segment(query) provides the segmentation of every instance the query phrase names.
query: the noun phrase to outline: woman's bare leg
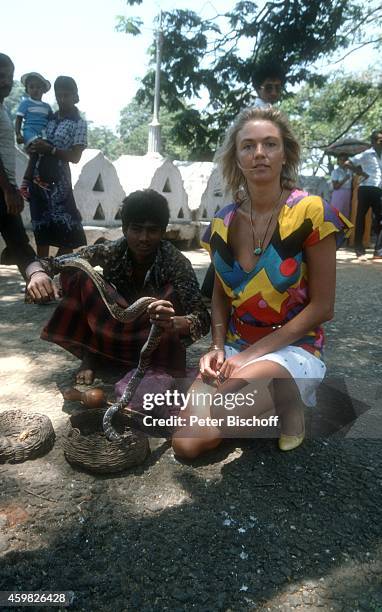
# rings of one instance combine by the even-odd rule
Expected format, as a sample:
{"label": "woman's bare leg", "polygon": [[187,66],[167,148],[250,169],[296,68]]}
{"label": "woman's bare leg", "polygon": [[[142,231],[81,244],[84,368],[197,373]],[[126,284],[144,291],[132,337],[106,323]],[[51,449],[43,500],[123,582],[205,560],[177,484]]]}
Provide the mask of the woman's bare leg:
{"label": "woman's bare leg", "polygon": [[281,432],[288,436],[298,436],[304,433],[304,408],[296,383],[291,379],[275,379],[273,382],[273,392],[275,404],[280,418]]}
{"label": "woman's bare leg", "polygon": [[212,399],[217,390],[213,385],[204,382],[199,376],[194,382],[188,391],[193,399],[189,402],[185,410],[180,412],[180,417],[186,420],[187,424],[179,428],[172,438],[172,448],[177,456],[188,459],[193,459],[207,451],[217,447],[222,442],[221,434],[219,429],[214,427],[202,427],[195,424],[190,424],[190,417],[192,416],[204,419],[211,417],[211,404],[210,397]]}
{"label": "woman's bare leg", "polygon": [[[248,384],[256,386],[256,402],[254,406],[244,408],[239,410],[248,417],[249,415],[260,417],[266,413],[270,413],[274,407],[276,414],[280,416],[282,431],[289,435],[294,435],[298,427],[298,435],[304,427],[303,413],[295,384],[288,371],[280,365],[274,362],[265,360],[243,367],[240,371],[240,378],[228,380],[217,389],[205,383],[199,377],[190,388],[202,394],[211,394],[215,397],[217,392],[222,394],[235,393]],[[221,442],[223,436],[221,430],[216,427],[202,427],[194,424],[179,429],[173,437],[172,444],[175,454],[181,457],[192,459],[207,451],[217,447]],[[217,417],[216,405],[211,402],[190,402],[185,411],[180,415],[188,419],[193,415],[200,418]],[[278,388],[274,394],[275,405],[271,402],[268,388],[271,380],[283,381],[282,385]],[[223,417],[224,407],[220,412]]]}
{"label": "woman's bare leg", "polygon": [[[299,435],[303,433],[304,429],[304,409],[297,386],[287,369],[275,362],[264,360],[244,367],[239,371],[242,376],[248,380],[263,377],[272,380],[273,399],[276,412],[280,419],[281,432],[289,436]],[[252,367],[256,367],[256,377],[251,370]]]}

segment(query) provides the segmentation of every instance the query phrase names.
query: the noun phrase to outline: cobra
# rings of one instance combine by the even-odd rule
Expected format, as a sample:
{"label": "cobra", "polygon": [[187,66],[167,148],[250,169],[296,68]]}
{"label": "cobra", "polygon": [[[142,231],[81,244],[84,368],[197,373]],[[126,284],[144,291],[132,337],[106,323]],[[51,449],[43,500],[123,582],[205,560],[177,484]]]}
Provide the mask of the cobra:
{"label": "cobra", "polygon": [[[86,273],[94,283],[102,299],[112,316],[119,321],[124,322],[131,322],[146,312],[149,305],[157,300],[157,298],[151,297],[142,297],[125,309],[114,302],[108,294],[107,285],[103,277],[85,260],[79,257],[67,256],[56,263],[59,270],[63,270],[67,268],[76,268]],[[111,405],[107,410],[103,418],[103,429],[106,437],[111,441],[120,441],[122,438],[113,427],[112,422],[113,416],[120,410],[127,406],[132,399],[136,390],[140,383],[151,360],[151,355],[159,344],[162,333],[162,328],[153,322],[148,337],[140,352],[138,365],[125,390],[119,401]]]}

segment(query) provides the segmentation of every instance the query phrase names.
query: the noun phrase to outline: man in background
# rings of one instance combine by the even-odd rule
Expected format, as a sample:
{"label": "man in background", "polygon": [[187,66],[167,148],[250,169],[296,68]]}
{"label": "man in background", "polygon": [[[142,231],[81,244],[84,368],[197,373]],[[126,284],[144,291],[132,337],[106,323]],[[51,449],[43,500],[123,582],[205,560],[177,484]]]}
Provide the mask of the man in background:
{"label": "man in background", "polygon": [[345,164],[349,168],[356,173],[361,175],[363,178],[358,189],[358,205],[355,226],[354,247],[357,258],[355,261],[360,262],[368,262],[363,243],[363,236],[365,224],[365,217],[370,207],[372,208],[374,219],[374,225],[377,236],[374,252],[373,262],[378,263],[382,262],[382,130],[374,130],[371,135],[371,147],[364,152],[350,158]]}
{"label": "man in background", "polygon": [[252,76],[252,82],[257,94],[250,106],[253,106],[263,108],[269,108],[279,102],[285,83],[285,74],[282,68],[279,64],[268,62],[255,69]]}
{"label": "man in background", "polygon": [[20,215],[24,206],[23,199],[16,185],[16,155],[13,126],[10,118],[3,105],[4,99],[10,94],[13,84],[14,65],[12,61],[7,55],[0,53],[0,232],[6,244],[7,255],[2,255],[1,263],[15,263],[25,279],[25,269],[29,263],[35,260],[35,253],[30,244]]}

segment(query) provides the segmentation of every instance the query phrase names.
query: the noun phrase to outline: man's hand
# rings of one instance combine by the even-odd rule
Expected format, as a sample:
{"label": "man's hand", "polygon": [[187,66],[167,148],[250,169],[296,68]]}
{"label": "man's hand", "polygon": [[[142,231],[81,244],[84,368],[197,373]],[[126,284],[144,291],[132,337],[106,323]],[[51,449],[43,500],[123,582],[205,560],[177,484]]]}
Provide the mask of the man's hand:
{"label": "man's hand", "polygon": [[150,319],[150,323],[154,323],[159,326],[164,330],[170,330],[174,328],[174,323],[175,311],[170,301],[164,300],[157,300],[149,305],[147,309]]}
{"label": "man's hand", "polygon": [[35,302],[48,302],[52,300],[60,298],[60,294],[57,286],[51,278],[43,271],[33,273],[27,286],[27,290],[29,294]]}
{"label": "man's hand", "polygon": [[13,188],[4,191],[4,197],[8,213],[12,215],[16,215],[22,212],[24,208],[24,201],[21,195],[17,189]]}
{"label": "man's hand", "polygon": [[16,140],[18,144],[22,144],[24,143],[24,139],[22,135],[23,134],[17,134],[16,139]]}

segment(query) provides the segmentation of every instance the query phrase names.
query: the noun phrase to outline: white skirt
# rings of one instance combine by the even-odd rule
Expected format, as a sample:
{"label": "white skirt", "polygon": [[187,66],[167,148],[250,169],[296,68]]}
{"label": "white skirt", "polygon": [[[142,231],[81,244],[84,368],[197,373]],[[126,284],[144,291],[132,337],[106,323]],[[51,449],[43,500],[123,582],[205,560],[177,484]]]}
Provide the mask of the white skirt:
{"label": "white skirt", "polygon": [[[260,361],[269,360],[277,363],[284,367],[295,381],[300,393],[301,398],[304,404],[309,407],[314,407],[316,404],[316,391],[325,376],[326,371],[326,367],[323,361],[319,359],[312,354],[300,347],[290,345],[277,351],[269,353],[260,357],[248,360],[247,365]],[[225,357],[228,358],[239,353],[238,349],[225,345]]]}

